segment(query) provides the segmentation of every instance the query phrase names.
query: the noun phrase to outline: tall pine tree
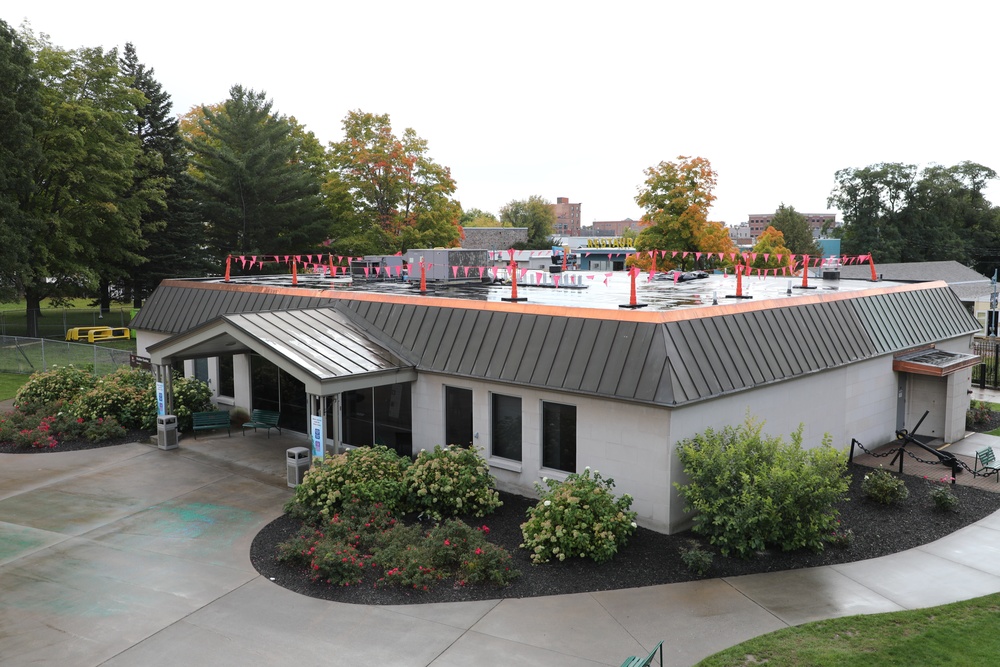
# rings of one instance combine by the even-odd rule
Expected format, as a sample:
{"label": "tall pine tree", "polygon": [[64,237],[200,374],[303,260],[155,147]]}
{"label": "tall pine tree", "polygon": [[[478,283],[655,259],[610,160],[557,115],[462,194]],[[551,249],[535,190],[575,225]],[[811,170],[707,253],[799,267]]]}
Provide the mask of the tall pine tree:
{"label": "tall pine tree", "polygon": [[248,254],[299,253],[318,247],[329,235],[329,222],[319,197],[321,170],[316,168],[312,154],[293,120],[272,113],[272,102],[263,94],[237,85],[230,89],[230,98],[217,108],[201,107],[197,132],[191,133],[192,171],[195,176],[203,220],[207,222],[206,241],[220,260],[230,253]]}
{"label": "tall pine tree", "polygon": [[139,307],[144,299],[164,278],[200,276],[210,271],[212,266],[205,254],[204,225],[199,220],[193,199],[193,182],[187,173],[188,161],[177,118],[172,114],[172,100],[155,77],[155,70],[139,62],[133,43],[127,43],[120,61],[121,72],[130,79],[134,88],[143,94],[147,101],[138,111],[133,127],[133,133],[141,142],[142,156],[136,176],[136,188],[142,187],[144,181],[152,180],[162,184],[166,192],[164,205],[152,208],[142,216],[141,225],[142,235],[147,244],[144,250],[146,261],[131,271],[127,286],[135,306]]}

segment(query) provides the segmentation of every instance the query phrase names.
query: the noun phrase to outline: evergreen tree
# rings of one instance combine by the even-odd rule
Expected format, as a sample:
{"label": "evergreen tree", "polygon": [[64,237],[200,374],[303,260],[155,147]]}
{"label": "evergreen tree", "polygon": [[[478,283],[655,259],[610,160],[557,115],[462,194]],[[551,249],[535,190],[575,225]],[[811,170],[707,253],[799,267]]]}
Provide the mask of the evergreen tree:
{"label": "evergreen tree", "polygon": [[17,277],[26,271],[30,263],[29,249],[31,240],[37,231],[38,219],[26,214],[24,207],[34,191],[33,175],[40,165],[43,155],[35,134],[41,129],[42,106],[40,100],[40,84],[33,71],[33,56],[27,45],[7,23],[0,19],[0,229],[0,300],[15,300],[18,296]]}
{"label": "evergreen tree", "polygon": [[230,253],[251,254],[302,253],[319,246],[329,235],[329,224],[320,199],[320,173],[303,135],[311,133],[297,133],[295,121],[272,113],[272,102],[263,94],[237,85],[230,89],[230,97],[219,108],[203,107],[199,110],[198,131],[191,134],[192,167],[188,172],[195,176],[202,217],[207,222],[206,243],[220,260]]}
{"label": "evergreen tree", "polygon": [[[147,243],[144,254],[147,261],[132,269],[128,286],[135,306],[140,307],[143,300],[164,278],[200,276],[210,271],[213,266],[205,255],[204,226],[198,218],[193,199],[193,182],[187,173],[188,161],[177,118],[172,114],[172,101],[155,77],[155,71],[139,62],[133,44],[127,43],[120,64],[122,71],[147,101],[138,111],[133,127],[133,133],[140,141],[143,155],[136,176],[136,187],[141,189],[143,182],[151,180],[162,184],[167,193],[165,205],[152,208],[142,216],[141,225],[143,237]],[[106,291],[101,296],[107,298]]]}

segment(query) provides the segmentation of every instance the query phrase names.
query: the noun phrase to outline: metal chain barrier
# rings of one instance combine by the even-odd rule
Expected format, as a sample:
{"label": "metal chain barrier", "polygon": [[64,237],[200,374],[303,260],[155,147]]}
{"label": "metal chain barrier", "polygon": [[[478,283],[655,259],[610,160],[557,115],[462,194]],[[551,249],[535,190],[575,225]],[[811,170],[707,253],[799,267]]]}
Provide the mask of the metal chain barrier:
{"label": "metal chain barrier", "polygon": [[[849,462],[853,464],[854,448],[857,447],[870,456],[874,458],[885,458],[892,455],[905,454],[919,463],[930,465],[945,465],[945,461],[941,460],[931,460],[923,459],[908,450],[903,446],[893,448],[884,453],[875,453],[868,449],[860,442],[852,438],[851,452],[849,458]],[[955,468],[960,467],[974,477],[992,477],[996,475],[996,471],[990,472],[977,471],[972,468],[965,462],[953,456],[949,467],[952,467],[953,473],[958,471]],[[952,483],[955,484],[955,475],[952,473]],[[900,473],[902,473],[902,460],[900,460]]]}

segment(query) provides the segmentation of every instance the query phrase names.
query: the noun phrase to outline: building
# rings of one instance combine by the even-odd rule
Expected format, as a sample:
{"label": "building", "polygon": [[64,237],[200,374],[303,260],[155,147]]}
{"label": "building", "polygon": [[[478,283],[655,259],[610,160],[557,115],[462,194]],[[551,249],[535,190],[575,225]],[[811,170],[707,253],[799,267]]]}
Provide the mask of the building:
{"label": "building", "polygon": [[316,453],[381,443],[407,455],[443,443],[481,447],[501,488],[528,495],[543,477],[560,479],[587,466],[615,479],[617,492],[631,494],[642,525],[666,532],[684,529],[689,523],[673,485],[684,478],[674,445],[708,428],[740,423],[748,412],[765,421],[768,433],[786,435],[804,423],[804,443],[813,447],[827,432],[837,446],[846,447],[854,437],[870,447],[894,440],[895,429],[911,426],[929,409],[920,433],[949,442],[963,437],[972,365],[971,338],[980,326],[944,282],[910,284],[815,280],[818,289],[793,291],[783,278],[744,281],[753,298],[730,300],[735,278],[721,275],[684,283],[638,279],[638,298],[647,308],[626,309],[633,277],[619,274],[580,274],[584,288],[522,287],[523,302],[509,302],[510,288],[499,285],[446,285],[425,295],[395,281],[339,287],[316,275],[292,285],[287,276],[163,281],[134,319],[139,355],[146,354],[170,397],[170,368],[206,369],[218,406],[279,410],[283,427],[319,434]]}
{"label": "building", "polygon": [[616,221],[594,221],[592,224],[592,232],[594,236],[600,236],[621,237],[625,232],[625,230],[630,230],[638,233],[642,230],[639,222],[626,218],[627,219]]}
{"label": "building", "polygon": [[581,233],[581,203],[570,203],[568,198],[564,197],[558,197],[556,204],[552,205],[556,218],[553,233],[556,236],[579,236]]}
{"label": "building", "polygon": [[[773,221],[775,212],[764,214],[750,214],[746,223],[746,231],[750,239],[750,245],[754,244],[759,236]],[[823,231],[824,227],[829,228],[836,226],[836,214],[818,213],[799,213],[805,217],[813,233],[814,239],[824,236]],[[734,234],[731,230],[730,237]]]}

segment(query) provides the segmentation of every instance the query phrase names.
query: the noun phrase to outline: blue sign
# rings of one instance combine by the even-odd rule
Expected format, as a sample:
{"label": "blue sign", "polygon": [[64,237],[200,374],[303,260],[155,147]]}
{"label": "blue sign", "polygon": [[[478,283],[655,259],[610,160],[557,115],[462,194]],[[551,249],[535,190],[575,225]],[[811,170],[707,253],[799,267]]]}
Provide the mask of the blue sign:
{"label": "blue sign", "polygon": [[325,454],[324,449],[323,426],[323,415],[313,415],[311,418],[311,431],[313,450],[313,458],[323,459]]}
{"label": "blue sign", "polygon": [[156,384],[156,391],[158,416],[162,416],[166,414],[165,401],[165,391],[163,382],[158,381]]}

